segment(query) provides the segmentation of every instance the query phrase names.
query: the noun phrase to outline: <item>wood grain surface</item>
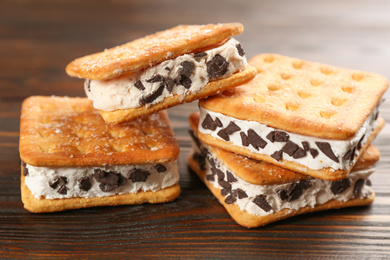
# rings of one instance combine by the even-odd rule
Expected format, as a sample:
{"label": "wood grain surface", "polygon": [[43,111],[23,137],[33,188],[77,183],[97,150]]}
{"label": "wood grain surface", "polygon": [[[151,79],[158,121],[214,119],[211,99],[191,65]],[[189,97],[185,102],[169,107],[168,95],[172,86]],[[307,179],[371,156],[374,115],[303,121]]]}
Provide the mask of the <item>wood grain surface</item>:
{"label": "wood grain surface", "polygon": [[[0,258],[32,259],[73,258],[184,258],[209,259],[222,258],[235,259],[239,258],[342,259],[390,258],[390,128],[386,127],[375,141],[382,154],[375,173],[371,178],[377,197],[372,206],[327,211],[295,217],[255,229],[248,229],[238,226],[187,165],[187,158],[190,148],[187,119],[190,113],[197,110],[197,102],[173,108],[168,110],[181,150],[179,161],[182,193],[175,202],[155,205],[100,207],[49,214],[32,214],[24,209],[20,199],[20,162],[18,148],[20,107],[22,100],[31,95],[84,96],[82,80],[71,78],[65,74],[65,66],[74,58],[102,50],[178,24],[199,24],[225,22],[242,22],[245,27],[244,33],[238,37],[249,58],[261,52],[272,52],[334,65],[375,72],[390,78],[390,2],[385,0],[365,1],[332,0],[328,1],[252,1],[248,0],[238,1],[209,0],[186,1],[173,0],[103,1],[56,1],[0,0]],[[390,101],[384,101],[380,112],[386,121],[390,121]],[[389,99],[389,92],[384,95]]]}

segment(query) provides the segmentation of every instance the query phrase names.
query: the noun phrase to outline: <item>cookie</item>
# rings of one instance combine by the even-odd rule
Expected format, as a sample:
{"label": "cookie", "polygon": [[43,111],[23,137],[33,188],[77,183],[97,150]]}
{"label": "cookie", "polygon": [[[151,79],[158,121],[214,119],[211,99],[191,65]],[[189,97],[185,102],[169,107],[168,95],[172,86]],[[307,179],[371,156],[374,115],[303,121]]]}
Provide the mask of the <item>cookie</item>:
{"label": "cookie", "polygon": [[245,84],[200,101],[200,111],[199,138],[206,143],[234,152],[265,161],[318,178],[333,180],[345,178],[359,156],[384,125],[384,120],[378,116],[378,108],[382,96],[388,85],[387,80],[377,74],[334,67],[326,65],[273,54],[263,54],[252,58],[249,63],[257,68],[258,73],[254,79]]}
{"label": "cookie", "polygon": [[167,202],[175,199],[180,193],[177,159],[179,155],[179,148],[171,127],[166,111],[161,111],[155,114],[142,117],[127,123],[116,125],[110,125],[106,124],[87,98],[77,98],[33,96],[23,101],[20,128],[20,138],[19,147],[22,163],[21,190],[24,207],[31,212],[50,212],[96,206]]}
{"label": "cookie", "polygon": [[346,207],[367,205],[373,202],[375,195],[371,187],[371,182],[368,178],[374,171],[373,165],[379,160],[379,150],[370,144],[369,152],[363,154],[356,164],[360,169],[353,169],[347,178],[336,181],[328,181],[291,171],[266,162],[256,160],[215,147],[206,144],[197,139],[198,129],[198,114],[193,114],[190,118],[191,134],[193,138],[193,147],[189,157],[190,168],[197,174],[236,222],[242,226],[250,228],[262,226],[283,219],[305,213]]}
{"label": "cookie", "polygon": [[231,37],[243,32],[243,26],[237,22],[228,24],[190,25],[181,25],[104,51],[77,59],[70,63],[66,69],[67,73],[72,76],[86,79],[84,84],[87,97],[93,101],[93,106],[100,111],[106,122],[115,124],[131,120],[145,114],[149,114],[164,109],[186,102],[190,102],[222,91],[246,82],[254,77],[257,69],[248,65],[243,48],[239,42]]}

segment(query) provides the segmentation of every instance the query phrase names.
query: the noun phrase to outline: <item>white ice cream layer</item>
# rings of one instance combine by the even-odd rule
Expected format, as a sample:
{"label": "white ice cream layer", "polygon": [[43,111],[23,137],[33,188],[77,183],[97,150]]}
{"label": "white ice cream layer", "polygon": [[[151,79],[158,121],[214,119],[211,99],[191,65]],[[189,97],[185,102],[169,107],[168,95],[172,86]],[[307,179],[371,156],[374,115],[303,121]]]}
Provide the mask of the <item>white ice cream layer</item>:
{"label": "white ice cream layer", "polygon": [[[227,72],[217,79],[228,77],[235,73],[244,69],[247,65],[247,61],[244,55],[240,56],[237,46],[239,42],[232,38],[222,45],[213,49],[205,51],[207,56],[196,58],[194,53],[185,54],[174,59],[168,60],[128,77],[122,77],[110,80],[103,81],[97,80],[85,80],[85,91],[88,98],[93,101],[93,106],[97,109],[105,111],[111,111],[119,109],[127,109],[141,107],[140,98],[156,91],[160,86],[162,82],[146,82],[156,75],[160,75],[165,78],[169,77],[173,79],[177,78],[179,70],[182,68],[181,63],[187,61],[194,64],[194,68],[190,77],[192,83],[188,90],[182,85],[176,83],[170,93],[165,87],[163,91],[153,102],[146,104],[146,106],[161,102],[164,98],[175,95],[180,95],[181,99],[190,94],[199,92],[210,81],[207,69],[207,62],[211,61],[217,54],[221,55],[229,63]],[[141,81],[145,89],[141,90],[134,86],[137,81]]]}
{"label": "white ice cream layer", "polygon": [[[345,158],[346,153],[359,145],[365,144],[372,131],[377,125],[377,119],[378,107],[375,108],[365,121],[354,137],[348,140],[323,139],[289,132],[267,126],[254,121],[241,120],[208,110],[200,107],[200,119],[198,128],[201,133],[208,134],[217,139],[224,140],[218,135],[218,131],[228,126],[230,122],[233,122],[242,129],[229,135],[230,140],[228,142],[255,153],[264,154],[270,156],[274,153],[281,150],[286,144],[286,142],[272,142],[266,138],[271,131],[281,131],[287,133],[290,141],[303,148],[302,142],[308,142],[310,148],[318,150],[318,155],[313,158],[309,151],[301,158],[294,158],[286,153],[283,153],[283,160],[295,162],[314,170],[318,170],[329,167],[335,170],[346,170],[350,165],[355,163],[357,157],[352,161],[350,156]],[[249,129],[253,129],[262,139],[267,142],[266,146],[257,150],[251,145],[243,146],[240,132],[247,133]],[[213,131],[212,130],[203,128],[202,123],[208,113],[215,122],[216,117],[222,122],[223,126]],[[324,154],[317,145],[316,142],[326,142],[330,144],[331,149],[338,161],[333,160]],[[359,154],[359,150],[357,148],[354,153]]]}
{"label": "white ice cream layer", "polygon": [[[247,182],[240,178],[215,156],[214,154],[208,153],[208,158],[214,160],[216,168],[222,171],[225,175],[224,180],[227,181],[226,172],[229,171],[238,180],[234,182],[230,182],[233,190],[241,189],[246,193],[248,197],[239,199],[238,197],[234,203],[238,205],[240,209],[254,215],[265,216],[279,211],[285,209],[290,209],[297,210],[303,207],[314,207],[317,205],[323,204],[331,200],[346,201],[356,198],[354,194],[354,188],[357,181],[361,179],[364,180],[364,184],[361,190],[360,198],[367,198],[373,191],[371,187],[366,185],[366,181],[370,175],[374,172],[374,168],[353,171],[347,176],[351,181],[350,187],[340,194],[335,195],[331,190],[332,181],[328,181],[315,178],[310,178],[311,184],[312,184],[310,188],[303,190],[302,195],[297,199],[289,202],[280,198],[278,191],[283,190],[288,190],[292,183],[288,183],[277,185],[255,185]],[[266,201],[272,208],[271,210],[267,212],[253,202],[257,195],[263,195]],[[218,182],[217,176],[215,176],[214,181],[207,181],[217,188],[222,190],[223,188]],[[209,161],[206,158],[206,175],[212,174]],[[193,144],[192,156],[195,152],[200,153],[199,149]]]}
{"label": "white ice cream layer", "polygon": [[[94,167],[81,167],[59,168],[35,167],[27,164],[28,174],[25,178],[25,183],[34,196],[39,199],[43,196],[47,199],[83,197],[88,198],[109,196],[118,194],[133,193],[140,191],[155,191],[166,188],[178,183],[179,179],[179,175],[177,162],[175,161],[162,164],[167,170],[163,172],[158,172],[155,164],[137,165],[124,165],[116,166]],[[99,169],[103,171],[119,173],[128,180],[125,184],[111,191],[107,192],[102,191],[99,186],[100,184],[93,175],[95,173],[95,169]],[[129,172],[134,169],[145,170],[150,173],[145,182],[134,182],[129,178]],[[55,188],[50,187],[49,183],[59,177],[66,177],[67,181],[65,185],[67,189],[67,193],[63,195],[58,192],[59,186]],[[84,177],[89,177],[91,188],[87,191],[82,190],[79,186],[79,181]]]}

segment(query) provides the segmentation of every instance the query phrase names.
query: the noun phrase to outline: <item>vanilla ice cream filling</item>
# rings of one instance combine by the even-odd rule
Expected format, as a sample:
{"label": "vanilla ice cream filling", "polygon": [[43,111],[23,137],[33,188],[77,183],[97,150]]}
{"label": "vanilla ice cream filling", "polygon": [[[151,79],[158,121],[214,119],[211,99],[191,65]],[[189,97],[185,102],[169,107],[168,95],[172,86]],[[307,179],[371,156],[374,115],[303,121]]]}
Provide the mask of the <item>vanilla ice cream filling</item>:
{"label": "vanilla ice cream filling", "polygon": [[[227,141],[241,148],[245,148],[251,152],[267,155],[272,157],[279,161],[285,160],[295,162],[314,170],[319,170],[325,168],[330,168],[334,170],[346,170],[350,165],[354,164],[360,152],[360,148],[366,143],[371,133],[377,127],[378,108],[377,106],[365,121],[354,137],[347,140],[323,139],[284,131],[264,125],[254,121],[241,120],[205,109],[206,108],[200,107],[200,119],[198,128],[201,133],[210,135],[215,138],[220,140]],[[243,136],[244,134],[247,138],[249,134],[259,142],[258,136],[263,140],[259,143],[263,146],[248,144],[244,145]],[[278,141],[275,134],[281,136]],[[234,123],[236,127],[230,127]],[[211,122],[213,127],[208,126]],[[218,120],[218,124],[214,123]],[[273,136],[273,140],[270,136]]]}
{"label": "vanilla ice cream filling", "polygon": [[203,52],[191,53],[182,55],[174,59],[164,61],[159,64],[139,72],[128,77],[121,77],[110,80],[85,80],[85,91],[88,98],[93,101],[93,105],[96,109],[107,111],[136,108],[144,105],[149,106],[160,102],[168,97],[179,95],[182,101],[188,94],[195,94],[199,92],[211,81],[228,77],[237,72],[244,70],[247,64],[243,49],[237,40],[231,38],[222,45],[212,49]]}
{"label": "vanilla ice cream filling", "polygon": [[37,200],[42,197],[48,199],[55,199],[81,197],[85,198],[110,196],[119,194],[136,193],[142,191],[157,191],[171,186],[179,182],[179,175],[177,161],[160,164],[132,165],[124,165],[97,167],[79,167],[59,168],[37,167],[26,164],[27,173],[25,175],[25,184]]}
{"label": "vanilla ice cream filling", "polygon": [[[356,198],[368,198],[374,190],[370,187],[371,183],[368,178],[374,171],[373,167],[362,170],[353,170],[346,179],[334,182],[310,177],[308,180],[275,185],[257,185],[249,183],[239,177],[232,171],[212,153],[209,150],[206,157],[203,151],[205,165],[206,177],[206,181],[210,182],[213,186],[221,190],[221,194],[225,199],[225,203],[238,205],[240,209],[254,215],[263,216],[278,212],[284,209],[295,210],[305,207],[314,207],[328,202],[332,200],[336,200],[344,202]],[[201,153],[197,146],[193,144],[191,155],[198,160]],[[216,168],[223,173],[223,178],[219,174],[212,177],[213,173],[212,168]],[[291,190],[292,188],[299,189],[299,182],[305,182],[299,196],[299,191]],[[282,193],[291,193],[290,198],[283,198]],[[234,178],[233,182],[231,177],[227,176],[228,171]],[[211,161],[214,166],[209,163]],[[228,185],[231,188],[227,189]]]}

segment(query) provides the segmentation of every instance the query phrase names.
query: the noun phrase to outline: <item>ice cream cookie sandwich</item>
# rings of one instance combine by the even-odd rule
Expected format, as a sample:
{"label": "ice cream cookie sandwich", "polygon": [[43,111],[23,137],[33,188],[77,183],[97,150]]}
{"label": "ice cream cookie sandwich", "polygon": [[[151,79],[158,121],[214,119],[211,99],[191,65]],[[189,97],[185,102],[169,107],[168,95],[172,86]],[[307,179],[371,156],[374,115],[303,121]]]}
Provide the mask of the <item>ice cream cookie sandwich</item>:
{"label": "ice cream cookie sandwich", "polygon": [[216,93],[243,83],[254,77],[257,71],[253,66],[248,66],[244,51],[240,43],[232,37],[243,32],[243,26],[237,22],[228,24],[190,25],[182,25],[141,38],[125,44],[74,60],[66,68],[66,72],[71,76],[85,79],[85,91],[88,98],[93,101],[93,106],[98,109],[106,122],[115,124],[133,119],[142,115],[151,113],[186,102],[190,102]]}
{"label": "ice cream cookie sandwich", "polygon": [[374,171],[373,165],[379,160],[380,153],[376,147],[370,145],[360,158],[347,178],[335,181],[329,181],[294,172],[263,161],[253,159],[205,144],[197,138],[199,115],[195,113],[190,116],[191,133],[193,140],[193,149],[189,156],[189,165],[200,178],[238,224],[250,228],[265,225],[286,218],[305,213],[346,207],[367,205],[373,202],[375,195],[371,187],[371,182],[368,178]]}
{"label": "ice cream cookie sandwich", "polygon": [[378,107],[383,94],[388,86],[388,81],[382,76],[372,73],[340,68],[273,54],[262,54],[251,59],[249,63],[257,68],[258,73],[254,79],[245,84],[200,101],[199,138],[206,143],[230,151],[287,168],[291,170],[326,180],[337,180],[345,178],[365,148],[383,127],[385,121],[378,116]]}
{"label": "ice cream cookie sandwich", "polygon": [[179,148],[170,125],[166,110],[150,115],[144,116],[130,122],[116,125],[106,124],[87,98],[78,98],[34,96],[25,100],[22,105],[20,128],[20,156],[22,161],[21,184],[22,201],[26,209],[34,213],[59,211],[97,206],[124,205],[147,203],[160,203],[174,200],[180,193],[177,159],[179,154]]}

